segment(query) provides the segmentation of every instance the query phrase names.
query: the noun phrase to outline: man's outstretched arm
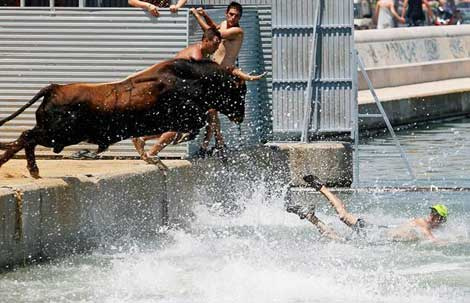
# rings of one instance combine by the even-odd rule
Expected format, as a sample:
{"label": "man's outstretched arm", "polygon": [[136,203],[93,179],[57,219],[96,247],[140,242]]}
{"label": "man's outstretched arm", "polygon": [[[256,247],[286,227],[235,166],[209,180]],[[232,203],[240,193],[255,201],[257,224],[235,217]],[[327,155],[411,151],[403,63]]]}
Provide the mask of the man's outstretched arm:
{"label": "man's outstretched arm", "polygon": [[189,9],[196,19],[196,20],[203,31],[207,30],[210,28],[216,28],[218,27],[213,25],[215,24],[208,24],[205,19],[197,9],[193,8]]}

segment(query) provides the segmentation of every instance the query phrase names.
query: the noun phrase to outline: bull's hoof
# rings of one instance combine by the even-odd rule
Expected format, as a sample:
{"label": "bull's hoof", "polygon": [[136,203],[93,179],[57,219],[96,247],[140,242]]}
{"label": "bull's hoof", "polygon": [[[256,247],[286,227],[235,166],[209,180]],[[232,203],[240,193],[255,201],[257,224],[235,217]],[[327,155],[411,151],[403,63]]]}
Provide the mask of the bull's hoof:
{"label": "bull's hoof", "polygon": [[39,174],[39,170],[29,170],[31,177],[35,179],[39,179],[42,177]]}
{"label": "bull's hoof", "polygon": [[158,156],[150,156],[146,153],[145,152],[142,156],[142,159],[149,164],[156,165],[160,170],[164,171],[168,171],[169,169],[161,160]]}

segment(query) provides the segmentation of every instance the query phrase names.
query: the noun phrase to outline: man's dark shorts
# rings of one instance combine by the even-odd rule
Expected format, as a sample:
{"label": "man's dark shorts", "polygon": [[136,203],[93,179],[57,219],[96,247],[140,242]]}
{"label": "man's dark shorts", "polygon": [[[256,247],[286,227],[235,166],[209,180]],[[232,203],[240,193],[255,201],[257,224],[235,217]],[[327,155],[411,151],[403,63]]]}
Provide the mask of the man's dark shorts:
{"label": "man's dark shorts", "polygon": [[418,19],[406,18],[406,23],[408,27],[423,26],[425,25],[425,20],[423,19]]}

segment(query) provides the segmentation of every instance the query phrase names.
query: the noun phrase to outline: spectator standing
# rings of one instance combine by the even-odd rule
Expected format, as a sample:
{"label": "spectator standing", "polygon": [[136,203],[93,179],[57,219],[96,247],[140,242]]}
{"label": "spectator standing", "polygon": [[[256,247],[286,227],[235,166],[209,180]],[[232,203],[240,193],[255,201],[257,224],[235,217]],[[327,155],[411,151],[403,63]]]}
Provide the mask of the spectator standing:
{"label": "spectator standing", "polygon": [[399,23],[405,23],[405,19],[400,16],[397,12],[395,8],[393,0],[379,0],[376,5],[375,16],[377,25],[377,29],[383,29],[396,27],[395,26],[394,18],[396,18]]}
{"label": "spectator standing", "polygon": [[160,14],[158,10],[158,7],[165,8],[170,8],[171,13],[175,13],[186,4],[187,0],[178,0],[176,4],[169,4],[172,2],[169,0],[128,0],[128,4],[131,6],[135,7],[139,7],[146,10],[151,14],[157,18]]}
{"label": "spectator standing", "polygon": [[425,25],[425,19],[426,21],[425,15],[423,9],[423,5],[426,6],[428,14],[431,20],[433,14],[429,2],[426,0],[404,0],[401,17],[403,18],[406,14],[406,22],[408,26],[421,26]]}

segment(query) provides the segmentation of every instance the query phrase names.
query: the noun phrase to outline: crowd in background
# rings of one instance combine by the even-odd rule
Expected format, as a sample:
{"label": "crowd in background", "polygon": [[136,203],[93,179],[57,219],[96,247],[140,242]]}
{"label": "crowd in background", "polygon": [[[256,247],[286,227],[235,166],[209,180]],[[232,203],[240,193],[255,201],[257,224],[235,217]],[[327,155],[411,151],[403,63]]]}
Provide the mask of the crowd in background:
{"label": "crowd in background", "polygon": [[356,29],[368,29],[373,28],[382,29],[407,26],[452,25],[470,23],[470,0],[354,0],[355,22]]}

